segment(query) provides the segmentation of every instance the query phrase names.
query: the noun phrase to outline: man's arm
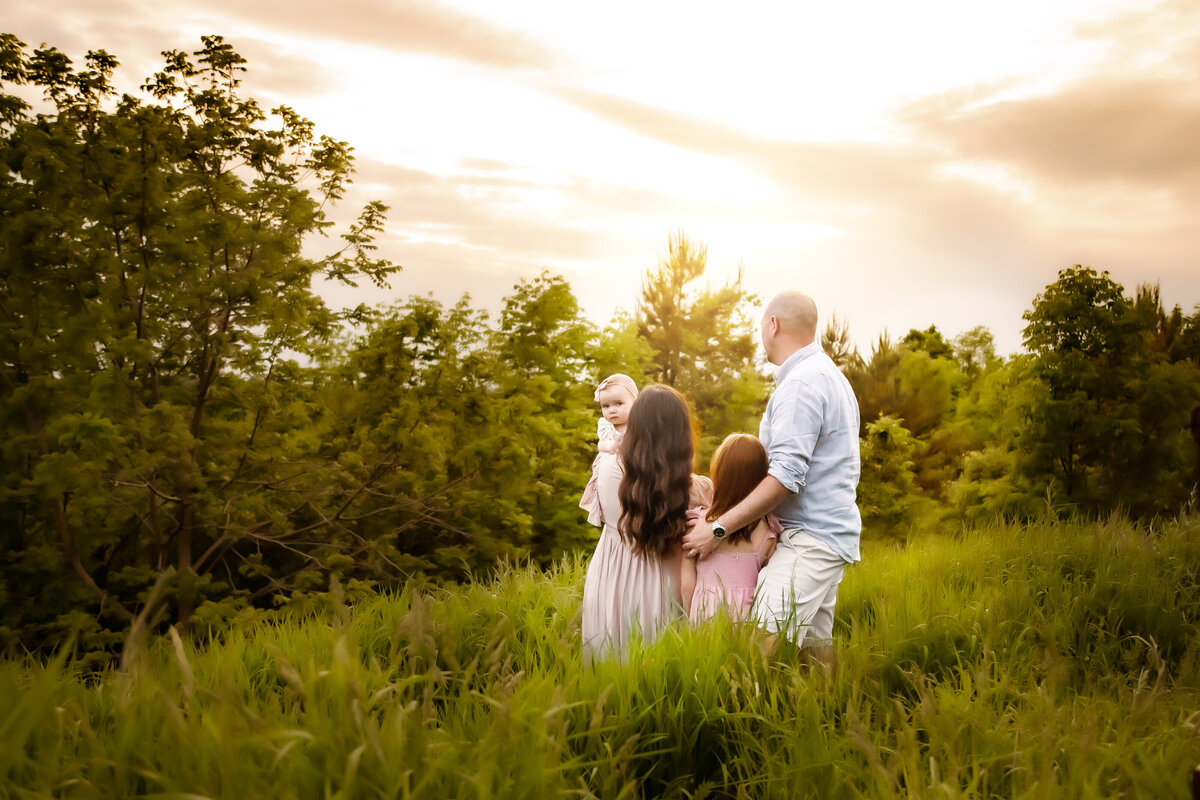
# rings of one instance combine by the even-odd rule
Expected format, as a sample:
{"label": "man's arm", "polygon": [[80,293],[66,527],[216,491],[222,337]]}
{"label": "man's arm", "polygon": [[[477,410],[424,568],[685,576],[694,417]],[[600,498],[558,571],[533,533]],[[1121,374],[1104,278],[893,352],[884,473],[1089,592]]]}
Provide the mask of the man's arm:
{"label": "man's arm", "polygon": [[[734,531],[763,516],[774,509],[780,502],[790,496],[791,492],[773,476],[767,475],[746,498],[732,509],[720,515],[720,521],[728,531]],[[716,548],[717,542],[713,536],[711,524],[704,518],[704,514],[689,512],[688,532],[683,538],[685,555],[694,550],[701,558]]]}

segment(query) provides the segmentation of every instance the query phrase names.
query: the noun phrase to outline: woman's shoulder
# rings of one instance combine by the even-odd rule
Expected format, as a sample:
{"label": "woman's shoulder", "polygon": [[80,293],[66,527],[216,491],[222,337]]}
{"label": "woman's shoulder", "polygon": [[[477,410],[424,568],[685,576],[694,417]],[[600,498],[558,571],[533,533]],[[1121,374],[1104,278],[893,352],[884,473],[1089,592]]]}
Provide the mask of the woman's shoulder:
{"label": "woman's shoulder", "polygon": [[693,474],[692,477],[689,495],[689,507],[707,507],[711,505],[713,496],[713,485],[711,479],[705,476]]}

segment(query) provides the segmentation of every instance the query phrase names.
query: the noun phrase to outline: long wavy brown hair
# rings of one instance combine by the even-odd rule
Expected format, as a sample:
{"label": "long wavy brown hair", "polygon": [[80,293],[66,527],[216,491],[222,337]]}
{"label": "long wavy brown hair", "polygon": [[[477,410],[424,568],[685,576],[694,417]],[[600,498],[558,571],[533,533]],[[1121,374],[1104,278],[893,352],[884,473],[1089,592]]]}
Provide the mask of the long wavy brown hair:
{"label": "long wavy brown hair", "polygon": [[666,557],[678,546],[685,532],[694,451],[690,416],[686,402],[680,393],[667,385],[655,384],[645,388],[632,405],[620,450],[625,472],[617,491],[622,510],[618,529],[636,554]]}
{"label": "long wavy brown hair", "polygon": [[[713,501],[705,516],[711,522],[737,505],[749,495],[768,474],[769,464],[767,453],[760,441],[752,435],[735,433],[726,437],[714,454],[710,467],[710,475],[714,488]],[[742,528],[728,532],[726,542],[748,541],[759,520],[754,520]]]}

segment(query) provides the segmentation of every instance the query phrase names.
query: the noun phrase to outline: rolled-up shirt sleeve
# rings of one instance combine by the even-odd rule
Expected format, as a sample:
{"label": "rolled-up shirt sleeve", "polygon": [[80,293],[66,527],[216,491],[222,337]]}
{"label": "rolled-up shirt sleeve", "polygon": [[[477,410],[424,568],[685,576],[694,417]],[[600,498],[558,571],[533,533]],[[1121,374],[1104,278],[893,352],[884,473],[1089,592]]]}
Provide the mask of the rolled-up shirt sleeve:
{"label": "rolled-up shirt sleeve", "polygon": [[805,485],[813,453],[821,431],[822,417],[820,394],[801,381],[794,381],[776,391],[770,402],[768,430],[763,432],[768,443],[769,474],[793,494],[799,493]]}

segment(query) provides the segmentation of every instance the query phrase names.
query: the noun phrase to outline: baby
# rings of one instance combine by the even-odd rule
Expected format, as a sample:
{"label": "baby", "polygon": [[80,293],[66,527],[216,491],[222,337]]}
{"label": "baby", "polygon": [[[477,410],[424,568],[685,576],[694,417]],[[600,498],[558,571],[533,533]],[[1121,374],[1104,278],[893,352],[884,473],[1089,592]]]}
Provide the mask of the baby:
{"label": "baby", "polygon": [[588,522],[598,526],[602,525],[599,502],[596,489],[598,467],[602,458],[615,455],[619,450],[620,442],[625,430],[631,406],[638,395],[637,385],[628,375],[616,373],[601,381],[595,392],[595,400],[600,404],[601,416],[597,424],[598,454],[593,462],[591,475],[580,501],[579,506],[588,512]]}

